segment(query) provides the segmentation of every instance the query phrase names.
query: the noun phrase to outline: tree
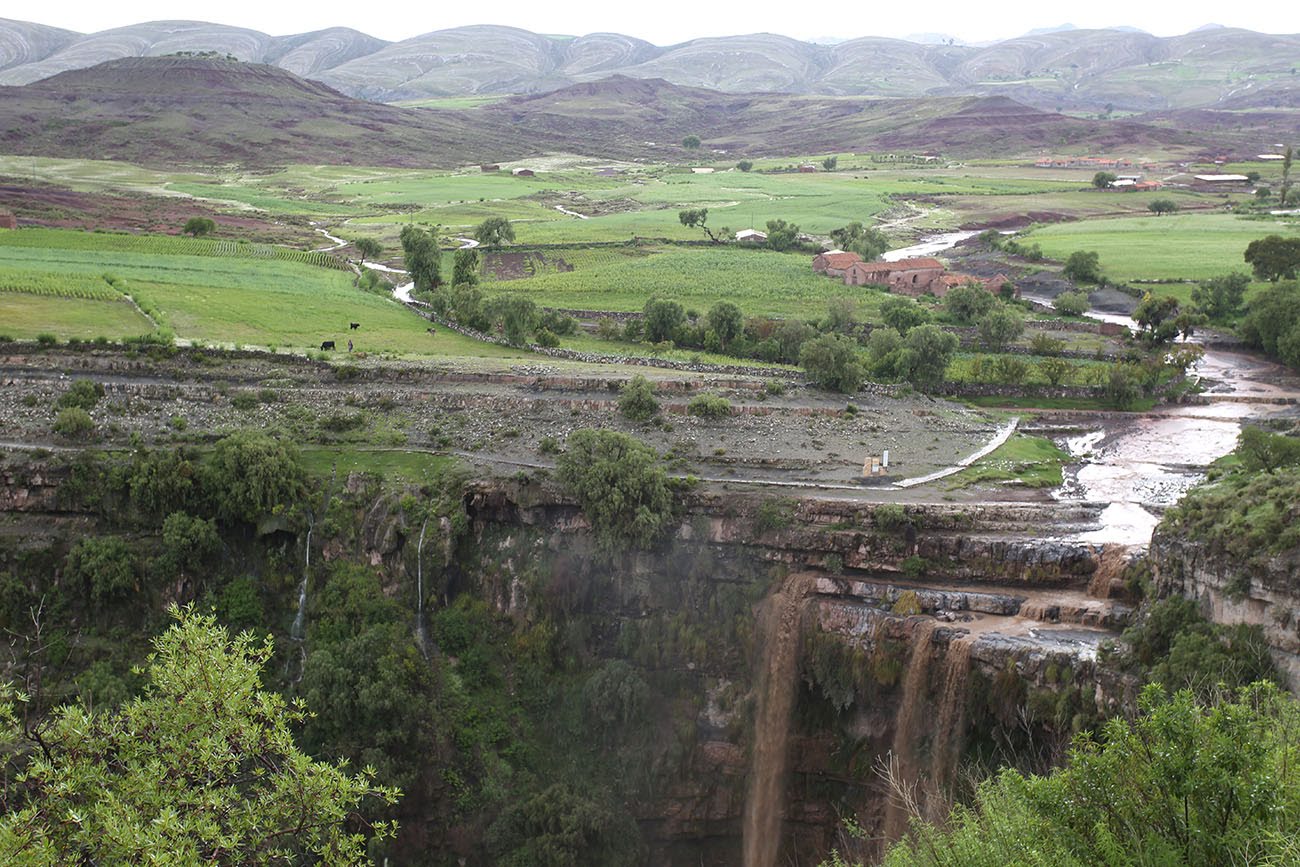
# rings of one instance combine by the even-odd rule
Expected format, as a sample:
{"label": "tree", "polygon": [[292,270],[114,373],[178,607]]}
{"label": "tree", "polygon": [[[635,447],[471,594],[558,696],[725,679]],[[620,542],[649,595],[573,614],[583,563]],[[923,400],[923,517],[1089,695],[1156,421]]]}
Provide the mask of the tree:
{"label": "tree", "polygon": [[542,865],[581,867],[632,867],[645,862],[640,831],[631,816],[614,806],[617,800],[602,793],[585,793],[565,783],[555,783],[508,806],[488,829],[486,845],[496,864],[506,867],[536,867]]}
{"label": "tree", "polygon": [[709,329],[715,334],[722,348],[727,349],[734,340],[741,335],[744,327],[744,321],[742,312],[736,304],[726,301],[721,301],[714,304],[709,310],[706,318]]}
{"label": "tree", "polygon": [[1066,380],[1073,371],[1073,365],[1065,359],[1060,357],[1049,357],[1041,359],[1038,363],[1039,370],[1052,386],[1059,386]]}
{"label": "tree", "polygon": [[512,346],[525,346],[537,328],[539,316],[536,304],[531,299],[516,293],[511,293],[492,300],[491,307],[493,320],[500,323],[504,337]]}
{"label": "tree", "polygon": [[659,404],[654,395],[654,387],[642,374],[636,374],[621,387],[618,402],[619,409],[622,415],[630,420],[640,422],[647,421],[659,412]]}
{"label": "tree", "polygon": [[1133,406],[1141,396],[1141,373],[1132,364],[1112,364],[1105,380],[1104,388],[1106,397],[1111,406],[1117,409],[1126,410]]}
{"label": "tree", "polygon": [[1070,291],[1057,296],[1053,303],[1054,308],[1059,312],[1066,315],[1081,316],[1090,309],[1090,301],[1087,293],[1080,291]]}
{"label": "tree", "polygon": [[947,313],[956,321],[963,324],[973,324],[994,308],[997,302],[995,297],[980,284],[969,282],[952,288],[944,298],[944,306]]}
{"label": "tree", "polygon": [[846,333],[851,331],[857,326],[859,307],[857,300],[848,296],[835,296],[827,302],[827,315],[822,324],[824,330],[841,333]]}
{"label": "tree", "polygon": [[1212,320],[1225,321],[1234,318],[1239,312],[1250,282],[1249,276],[1239,271],[1211,278],[1201,283],[1192,290],[1192,300],[1196,307]]}
{"label": "tree", "polygon": [[508,219],[500,217],[489,217],[476,226],[474,230],[474,238],[482,245],[490,247],[496,247],[515,242],[515,232],[512,224]]}
{"label": "tree", "polygon": [[1141,692],[1136,720],[1113,716],[1097,734],[1080,734],[1062,766],[1048,775],[1027,777],[1010,768],[978,785],[972,804],[955,808],[941,826],[916,821],[909,836],[887,852],[883,867],[1050,865],[1061,867],[1108,864],[1180,865],[1291,864],[1300,856],[1297,816],[1300,811],[1300,768],[1294,760],[1294,733],[1300,722],[1300,706],[1270,683],[1257,683],[1238,691],[1221,690],[1213,700],[1200,700],[1188,689],[1171,695],[1154,683]]}
{"label": "tree", "polygon": [[1244,254],[1244,260],[1252,266],[1256,279],[1275,282],[1280,279],[1295,280],[1297,270],[1300,266],[1300,238],[1288,238],[1274,234],[1251,242],[1247,247]]}
{"label": "tree", "polygon": [[673,514],[673,504],[666,474],[654,451],[634,438],[614,431],[582,429],[569,435],[566,449],[557,462],[557,478],[576,499],[590,522],[599,547],[611,553],[629,545],[641,548],[650,548],[669,527]]}
{"label": "tree", "polygon": [[1074,251],[1067,259],[1062,271],[1063,276],[1067,279],[1077,283],[1101,283],[1103,278],[1100,267],[1099,253],[1093,251]]}
{"label": "tree", "polygon": [[935,325],[922,325],[911,329],[904,340],[904,346],[898,364],[898,373],[919,389],[932,390],[942,383],[947,369],[959,345],[958,337],[943,331]]}
{"label": "tree", "polygon": [[1000,306],[984,315],[979,321],[978,328],[980,339],[991,352],[1001,352],[1024,332],[1024,318],[1015,310],[1006,306]]}
{"label": "tree", "polygon": [[865,227],[859,222],[852,222],[846,226],[830,231],[830,238],[840,250],[857,253],[865,260],[874,260],[889,249],[889,242],[886,236],[875,227]]}
{"label": "tree", "polygon": [[1159,198],[1151,201],[1148,205],[1148,210],[1157,215],[1160,216],[1178,211],[1179,207],[1178,203],[1171,199],[1163,198]]}
{"label": "tree", "polygon": [[183,226],[182,232],[190,235],[196,238],[213,233],[216,228],[216,224],[212,219],[204,217],[190,217]]}
{"label": "tree", "polygon": [[402,227],[399,238],[402,247],[405,267],[417,291],[427,292],[441,285],[441,252],[432,233],[410,223]]}
{"label": "tree", "polygon": [[658,343],[674,339],[678,330],[685,321],[685,311],[680,303],[655,297],[648,300],[643,308],[644,318],[644,332],[645,340],[651,343]]}
{"label": "tree", "polygon": [[906,334],[911,328],[926,323],[929,319],[929,313],[912,299],[895,296],[891,296],[882,302],[880,310],[883,322],[888,326],[896,330],[900,336]]}
{"label": "tree", "polygon": [[701,141],[699,137],[695,135],[687,135],[682,140],[681,144],[683,148],[690,150],[694,150],[701,147]]}
{"label": "tree", "polygon": [[359,255],[359,265],[363,265],[367,259],[374,259],[379,257],[383,251],[383,247],[379,241],[373,238],[363,237],[353,241],[353,246]]}
{"label": "tree", "polygon": [[1178,315],[1179,304],[1175,296],[1158,297],[1148,291],[1143,297],[1133,314],[1133,319],[1138,323],[1149,342],[1154,343],[1164,342],[1172,338],[1177,332],[1171,320]]}
{"label": "tree", "polygon": [[803,343],[800,354],[800,364],[809,378],[822,387],[844,393],[854,393],[861,387],[865,374],[856,342],[840,334],[826,334]]}
{"label": "tree", "polygon": [[767,245],[770,249],[781,252],[794,249],[798,242],[799,227],[780,219],[766,221],[767,237]]}
{"label": "tree", "polygon": [[1010,355],[999,355],[994,358],[992,366],[993,374],[999,382],[1014,386],[1022,384],[1029,372],[1029,365],[1024,359]]}
{"label": "tree", "polygon": [[275,439],[260,430],[244,429],[231,434],[217,442],[206,468],[204,488],[213,494],[217,516],[228,522],[255,523],[262,518],[285,509],[301,501],[306,490],[306,476],[298,451],[292,442]]}
{"label": "tree", "polygon": [[367,835],[377,842],[392,837],[396,826],[386,821],[370,825],[359,816],[363,805],[392,806],[399,792],[374,784],[369,771],[353,776],[344,766],[315,761],[294,744],[291,728],[308,718],[306,708],[262,689],[261,674],[274,649],[246,632],[233,638],[212,617],[173,607],[176,623],[153,642],[143,694],[111,712],[91,713],[75,703],[60,709],[38,735],[13,732],[13,695],[0,709],[11,730],[6,752],[31,755],[21,777],[6,790],[6,812],[0,819],[0,850],[14,867],[54,864],[206,864],[223,865],[319,863],[341,867],[366,863]]}
{"label": "tree", "polygon": [[773,337],[779,346],[780,360],[792,364],[798,363],[803,344],[817,336],[816,329],[807,323],[797,320],[790,319],[783,322],[774,330]]}
{"label": "tree", "polygon": [[711,230],[706,224],[708,212],[708,208],[699,208],[679,211],[679,221],[684,227],[701,229],[714,244],[721,243],[722,239]]}
{"label": "tree", "polygon": [[823,160],[821,164],[824,170],[828,172],[834,171],[836,169],[838,160],[837,156],[829,156]]}
{"label": "tree", "polygon": [[463,248],[455,251],[453,268],[452,287],[478,284],[480,267],[479,260],[479,254],[476,248]]}
{"label": "tree", "polygon": [[740,160],[735,167],[744,172],[748,172],[752,169],[753,165],[752,161],[748,160]]}
{"label": "tree", "polygon": [[1237,451],[1244,469],[1248,472],[1272,472],[1285,467],[1300,465],[1300,438],[1279,434],[1270,433],[1255,425],[1247,425],[1241,430]]}
{"label": "tree", "polygon": [[409,627],[409,610],[399,600],[387,597],[374,570],[355,563],[337,561],[331,565],[327,581],[312,601],[307,637],[309,647],[297,692],[314,712],[303,728],[303,743],[313,754],[342,757],[356,767],[373,767],[377,782],[400,787],[418,799],[430,765],[425,758],[437,742],[436,722],[438,718],[436,669],[423,659]]}
{"label": "tree", "polygon": [[1111,172],[1099,171],[1093,176],[1092,185],[1098,189],[1104,189],[1108,188],[1117,180],[1117,176]]}
{"label": "tree", "polygon": [[1190,339],[1198,328],[1208,323],[1208,318],[1205,314],[1192,310],[1179,310],[1171,323],[1184,340]]}

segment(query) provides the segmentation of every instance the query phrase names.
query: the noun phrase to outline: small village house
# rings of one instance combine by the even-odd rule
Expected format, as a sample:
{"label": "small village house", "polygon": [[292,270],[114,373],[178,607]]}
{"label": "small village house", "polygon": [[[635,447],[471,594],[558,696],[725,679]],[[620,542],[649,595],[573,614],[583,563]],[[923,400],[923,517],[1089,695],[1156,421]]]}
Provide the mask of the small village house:
{"label": "small village house", "polygon": [[484,173],[500,172],[500,166],[497,164],[482,164],[480,167],[480,171]]}
{"label": "small village house", "polygon": [[813,269],[815,273],[820,273],[830,277],[843,278],[850,267],[863,261],[861,256],[855,253],[837,250],[833,250],[816,255],[813,260]]}
{"label": "small village house", "polygon": [[0,211],[0,229],[15,229],[18,227],[16,217],[13,213],[5,211]]}
{"label": "small village house", "polygon": [[817,166],[810,164],[803,164],[798,167],[798,171],[801,173],[815,173],[817,170]]}
{"label": "small village house", "polygon": [[944,273],[944,266],[936,259],[928,257],[919,257],[890,262],[879,261],[865,262],[859,261],[852,264],[844,270],[843,278],[845,285],[878,285],[887,287],[892,293],[914,296],[930,293],[941,294],[947,290],[942,288],[941,279]]}
{"label": "small village house", "polygon": [[767,242],[767,234],[761,231],[752,229],[747,229],[736,232],[735,239],[738,243],[759,245]]}
{"label": "small village house", "polygon": [[512,174],[516,177],[531,177],[535,176],[535,172],[533,170],[526,168],[517,168],[512,171]]}

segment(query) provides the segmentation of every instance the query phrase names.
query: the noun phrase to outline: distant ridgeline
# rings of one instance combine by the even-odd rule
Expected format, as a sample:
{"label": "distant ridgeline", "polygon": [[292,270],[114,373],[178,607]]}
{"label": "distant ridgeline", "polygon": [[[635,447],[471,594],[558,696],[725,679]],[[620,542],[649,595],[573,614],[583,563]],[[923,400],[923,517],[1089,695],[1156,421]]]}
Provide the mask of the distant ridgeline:
{"label": "distant ridgeline", "polygon": [[242,62],[241,59],[230,53],[211,50],[203,51],[178,51],[165,54],[160,56],[170,58],[185,58],[206,59],[223,60],[237,62]]}

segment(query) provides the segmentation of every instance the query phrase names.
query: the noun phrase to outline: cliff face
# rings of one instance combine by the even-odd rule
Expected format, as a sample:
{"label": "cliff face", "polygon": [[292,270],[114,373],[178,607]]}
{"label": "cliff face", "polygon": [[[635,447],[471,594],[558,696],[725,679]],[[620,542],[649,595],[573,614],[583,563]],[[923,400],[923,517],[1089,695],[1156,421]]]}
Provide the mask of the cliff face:
{"label": "cliff face", "polygon": [[[1042,524],[1042,505],[887,507],[840,501],[693,494],[672,537],[654,550],[600,554],[581,510],[546,482],[497,482],[472,485],[462,501],[468,526],[453,528],[448,519],[412,523],[400,493],[354,475],[315,528],[321,563],[344,559],[369,565],[389,596],[416,604],[417,573],[429,611],[465,593],[483,601],[520,636],[555,629],[573,659],[566,672],[581,679],[614,661],[631,665],[654,690],[636,730],[645,743],[642,777],[628,783],[626,810],[638,821],[655,865],[728,865],[741,862],[746,827],[765,837],[755,856],[777,863],[793,853],[807,863],[837,845],[841,817],[855,816],[873,838],[897,835],[907,820],[897,792],[910,793],[910,809],[935,817],[962,787],[962,764],[1043,770],[1058,760],[1073,731],[1132,706],[1134,684],[1096,663],[1096,646],[1127,621],[1126,605],[1087,594],[1089,583],[1106,588],[1116,568],[1110,551],[1032,539]],[[77,538],[103,531],[94,511],[76,508],[77,471],[38,457],[8,462],[0,471],[0,568],[24,558],[23,547],[37,545],[49,555],[24,560],[57,575],[65,549]],[[266,526],[259,539],[230,540],[231,554],[253,574],[261,568],[255,547],[274,547],[291,575],[304,543],[286,528]],[[480,825],[441,822],[418,828],[406,829],[430,844],[484,864]],[[607,749],[594,738],[565,746],[574,751]],[[287,626],[293,599],[277,601]]]}
{"label": "cliff face", "polygon": [[1198,601],[1208,619],[1221,624],[1247,624],[1261,627],[1278,668],[1286,678],[1291,692],[1300,693],[1300,552],[1256,558],[1250,563],[1212,553],[1204,544],[1179,534],[1158,530],[1152,541],[1149,558],[1158,595],[1179,594]]}
{"label": "cliff face", "polygon": [[[559,603],[588,619],[600,654],[624,658],[656,674],[672,672],[678,684],[676,725],[692,731],[664,787],[642,798],[635,810],[658,864],[739,864],[743,835],[771,821],[771,807],[755,807],[754,779],[779,779],[780,842],[751,856],[764,860],[795,853],[803,860],[837,846],[840,817],[855,816],[874,837],[899,833],[907,818],[891,814],[887,767],[927,815],[938,816],[961,785],[957,769],[963,763],[1011,762],[1040,771],[1059,759],[1074,730],[1133,706],[1134,684],[1097,664],[1096,646],[1127,620],[1128,607],[1087,596],[1086,586],[1108,568],[1106,551],[1030,539],[1026,531],[1042,518],[1033,507],[912,507],[902,510],[829,500],[780,502],[706,496],[692,497],[671,542],[652,552],[629,553],[609,561],[595,554],[582,513],[547,485],[480,486],[467,497],[479,590],[500,609],[526,619]],[[783,769],[770,769],[772,743],[782,744]],[[772,708],[790,707],[787,731]],[[785,612],[778,627],[769,626],[776,603]],[[787,664],[793,632],[794,674]]]}

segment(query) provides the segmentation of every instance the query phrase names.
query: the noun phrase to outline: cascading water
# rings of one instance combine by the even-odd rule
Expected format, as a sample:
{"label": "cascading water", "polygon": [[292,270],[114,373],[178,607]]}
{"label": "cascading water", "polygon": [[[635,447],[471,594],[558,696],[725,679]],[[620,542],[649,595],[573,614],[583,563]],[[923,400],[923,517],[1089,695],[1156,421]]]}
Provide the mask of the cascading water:
{"label": "cascading water", "polygon": [[417,588],[416,635],[419,648],[426,659],[428,658],[427,643],[423,614],[423,607],[422,552],[428,520],[427,516],[422,523],[417,545]]}
{"label": "cascading water", "polygon": [[308,598],[308,584],[310,573],[310,564],[311,544],[314,527],[314,516],[309,515],[309,525],[306,538],[303,576],[300,585],[297,613],[291,627],[290,636],[292,640],[300,642],[304,639],[305,620]]}
{"label": "cascading water", "polygon": [[774,867],[780,850],[782,807],[791,717],[797,689],[800,623],[804,600],[811,587],[811,577],[804,575],[792,575],[764,602],[756,624],[762,663],[758,673],[758,702],[756,711],[754,743],[748,793],[745,808],[743,838],[743,867]]}
{"label": "cascading water", "polygon": [[972,642],[969,636],[954,636],[949,642],[944,661],[943,693],[940,702],[931,750],[929,775],[931,788],[926,806],[929,821],[939,821],[946,812],[956,769],[964,740]]}
{"label": "cascading water", "polygon": [[[904,677],[901,703],[897,717],[891,751],[894,765],[893,782],[910,788],[909,802],[920,797],[919,765],[916,750],[923,714],[927,708],[926,700],[930,663],[933,656],[932,637],[938,625],[936,621],[928,620],[917,624],[912,635],[912,647],[907,669]],[[886,809],[885,832],[887,841],[897,841],[906,831],[910,816],[909,803],[905,802],[901,793],[891,793]]]}

